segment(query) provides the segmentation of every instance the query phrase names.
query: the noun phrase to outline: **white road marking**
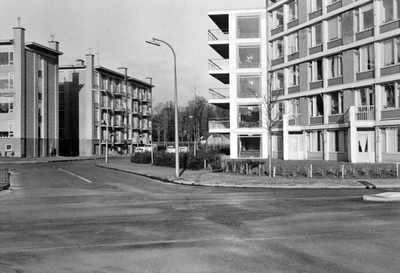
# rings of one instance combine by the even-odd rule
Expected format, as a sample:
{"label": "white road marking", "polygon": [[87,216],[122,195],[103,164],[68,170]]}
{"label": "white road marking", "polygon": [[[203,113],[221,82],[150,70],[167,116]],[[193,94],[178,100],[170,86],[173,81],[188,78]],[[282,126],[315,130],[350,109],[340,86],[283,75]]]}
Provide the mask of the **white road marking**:
{"label": "white road marking", "polygon": [[79,178],[89,183],[91,183],[93,182],[80,176],[70,172],[62,169],[60,167],[59,170],[60,170],[74,176]]}

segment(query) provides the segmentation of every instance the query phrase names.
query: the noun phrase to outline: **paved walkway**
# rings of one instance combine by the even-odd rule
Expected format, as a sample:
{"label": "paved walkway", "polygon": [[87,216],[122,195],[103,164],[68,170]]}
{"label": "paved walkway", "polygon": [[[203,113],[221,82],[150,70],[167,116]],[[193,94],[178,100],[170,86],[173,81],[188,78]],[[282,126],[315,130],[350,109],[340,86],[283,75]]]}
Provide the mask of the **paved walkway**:
{"label": "paved walkway", "polygon": [[119,157],[117,161],[115,157],[110,157],[108,163],[104,163],[104,157],[90,156],[88,157],[53,157],[31,158],[0,158],[0,163],[30,163],[60,161],[95,160],[97,166],[131,173],[167,182],[191,185],[219,187],[264,188],[361,188],[400,188],[400,178],[396,179],[332,179],[310,178],[297,177],[289,179],[281,177],[270,178],[265,176],[260,176],[218,172],[202,170],[195,171],[191,170],[181,170],[181,174],[179,178],[175,178],[175,168],[163,167],[147,164],[137,164],[131,163],[128,156]]}

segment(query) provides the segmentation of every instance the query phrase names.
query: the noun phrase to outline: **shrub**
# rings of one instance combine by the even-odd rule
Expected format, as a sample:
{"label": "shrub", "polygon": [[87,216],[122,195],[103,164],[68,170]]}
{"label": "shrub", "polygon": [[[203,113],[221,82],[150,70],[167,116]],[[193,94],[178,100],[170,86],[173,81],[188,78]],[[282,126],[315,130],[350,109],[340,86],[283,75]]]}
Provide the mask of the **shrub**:
{"label": "shrub", "polygon": [[130,161],[133,163],[143,164],[147,164],[151,163],[151,153],[149,152],[146,152],[142,153],[134,153],[131,157]]}

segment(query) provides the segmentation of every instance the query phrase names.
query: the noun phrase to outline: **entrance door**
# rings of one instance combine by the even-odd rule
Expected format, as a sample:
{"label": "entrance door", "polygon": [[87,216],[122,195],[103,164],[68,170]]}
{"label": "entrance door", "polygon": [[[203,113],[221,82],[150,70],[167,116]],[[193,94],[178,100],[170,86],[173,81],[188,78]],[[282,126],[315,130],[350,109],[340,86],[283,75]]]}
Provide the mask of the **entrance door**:
{"label": "entrance door", "polygon": [[375,133],[373,132],[358,132],[357,135],[357,150],[358,148],[357,157],[357,162],[375,162],[375,152],[374,137]]}

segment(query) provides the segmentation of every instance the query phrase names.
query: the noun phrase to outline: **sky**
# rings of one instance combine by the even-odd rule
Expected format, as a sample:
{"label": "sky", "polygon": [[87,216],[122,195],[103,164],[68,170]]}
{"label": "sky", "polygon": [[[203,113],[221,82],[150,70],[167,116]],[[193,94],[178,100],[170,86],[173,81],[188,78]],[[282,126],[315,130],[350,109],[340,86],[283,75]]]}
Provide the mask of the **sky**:
{"label": "sky", "polygon": [[25,28],[25,36],[26,42],[34,42],[44,45],[48,45],[48,41],[52,40],[51,35],[60,43],[60,51],[64,53],[60,58],[60,65],[73,65],[77,59],[85,59],[85,55],[90,53],[95,55],[95,64],[117,71],[119,67],[127,67],[129,76],[145,81],[151,76],[154,87],[153,92],[153,104],[169,101],[173,101],[174,89],[173,58],[172,52],[164,43],[159,47],[145,43],[153,37],[166,41],[173,47],[177,59],[178,105],[183,106],[197,94],[208,99],[208,89],[222,86],[219,82],[208,74],[208,59],[221,57],[208,46],[207,30],[218,28],[207,15],[207,11],[242,9],[252,9],[265,8],[266,0],[0,0],[0,40],[13,38],[13,28],[18,26],[18,17],[20,17],[20,26]]}

